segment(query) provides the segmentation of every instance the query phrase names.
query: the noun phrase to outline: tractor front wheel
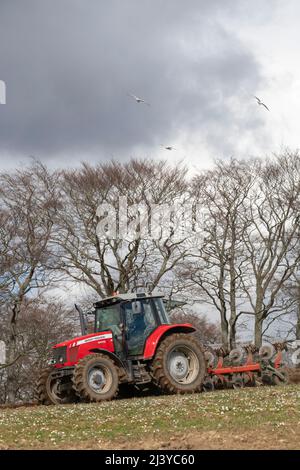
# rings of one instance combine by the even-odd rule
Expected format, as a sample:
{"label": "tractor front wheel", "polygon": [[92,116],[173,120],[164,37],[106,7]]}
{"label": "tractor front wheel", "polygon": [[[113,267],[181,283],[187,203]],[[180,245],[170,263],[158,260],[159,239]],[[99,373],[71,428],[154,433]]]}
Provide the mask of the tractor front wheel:
{"label": "tractor front wheel", "polygon": [[76,399],[74,392],[72,390],[70,382],[66,382],[66,379],[63,379],[56,377],[56,370],[51,367],[48,367],[42,371],[37,384],[37,394],[38,400],[40,404],[48,405],[55,404],[65,404],[74,402]]}
{"label": "tractor front wheel", "polygon": [[183,393],[192,393],[201,390],[206,372],[206,362],[202,348],[198,341],[191,335],[183,333],[177,333],[169,336],[161,342],[158,348],[152,364],[152,373],[156,383],[164,392],[185,394]]}
{"label": "tractor front wheel", "polygon": [[97,402],[111,400],[117,395],[119,383],[119,378],[118,369],[114,362],[107,356],[99,353],[100,354],[92,354],[85,357],[79,361],[75,368],[72,380],[73,382],[73,388],[78,396],[85,401],[92,402]]}

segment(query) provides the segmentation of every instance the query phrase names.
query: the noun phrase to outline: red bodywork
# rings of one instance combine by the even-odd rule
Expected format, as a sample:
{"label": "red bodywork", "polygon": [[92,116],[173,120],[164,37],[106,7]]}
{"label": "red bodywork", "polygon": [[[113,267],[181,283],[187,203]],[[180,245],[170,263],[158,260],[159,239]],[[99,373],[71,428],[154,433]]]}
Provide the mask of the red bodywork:
{"label": "red bodywork", "polygon": [[103,331],[101,332],[93,333],[85,336],[77,337],[59,344],[55,345],[53,349],[63,347],[67,347],[66,354],[66,362],[59,364],[55,364],[55,367],[60,368],[65,367],[69,367],[73,366],[81,359],[92,352],[93,349],[102,349],[114,353],[114,346],[113,339],[111,331]]}
{"label": "red bodywork", "polygon": [[183,332],[188,333],[196,331],[196,328],[193,327],[193,325],[186,323],[188,324],[176,324],[162,325],[156,328],[150,335],[147,339],[145,344],[144,353],[144,359],[151,359],[155,354],[158,343],[161,341],[162,337],[166,335],[167,333],[172,331],[172,333],[179,332]]}
{"label": "red bodywork", "polygon": [[[110,353],[115,353],[113,337],[112,332],[109,330],[90,334],[72,339],[59,344],[55,345],[53,349],[64,347],[66,347],[66,362],[54,364],[56,368],[70,367],[75,366],[78,361],[87,355],[100,350],[108,351]],[[158,345],[162,338],[166,336],[168,333],[183,332],[189,333],[197,330],[190,324],[166,324],[158,327],[150,334],[145,343],[143,358],[145,360],[150,359],[154,356]]]}

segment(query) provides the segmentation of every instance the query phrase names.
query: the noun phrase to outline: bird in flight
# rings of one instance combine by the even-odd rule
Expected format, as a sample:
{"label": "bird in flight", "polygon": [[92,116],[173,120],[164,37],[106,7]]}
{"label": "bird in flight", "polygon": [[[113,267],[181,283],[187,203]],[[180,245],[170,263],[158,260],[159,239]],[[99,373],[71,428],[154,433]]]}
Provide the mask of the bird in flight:
{"label": "bird in flight", "polygon": [[162,144],[160,145],[166,150],[172,151],[173,150],[177,150],[172,146],[166,146]]}
{"label": "bird in flight", "polygon": [[261,99],[256,96],[253,97],[257,100],[257,104],[260,105],[264,106],[266,109],[266,110],[270,111],[270,109],[265,105],[267,104],[264,104],[261,100]]}
{"label": "bird in flight", "polygon": [[150,106],[150,104],[143,99],[133,94],[129,93],[128,92],[128,96],[132,97],[137,103],[142,103],[147,105]]}

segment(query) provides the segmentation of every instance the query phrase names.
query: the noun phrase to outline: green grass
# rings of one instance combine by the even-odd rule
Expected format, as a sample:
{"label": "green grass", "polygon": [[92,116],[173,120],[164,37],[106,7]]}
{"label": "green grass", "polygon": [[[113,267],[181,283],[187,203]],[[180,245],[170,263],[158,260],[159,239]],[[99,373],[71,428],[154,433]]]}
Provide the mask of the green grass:
{"label": "green grass", "polygon": [[279,429],[291,428],[299,441],[300,425],[300,386],[291,385],[282,387],[264,387],[251,389],[220,391],[212,393],[181,396],[168,396],[137,398],[107,402],[100,404],[88,404],[8,409],[0,409],[0,448],[98,448],[110,446],[134,446],[137,441],[142,442],[150,437],[161,442],[175,435],[179,436],[185,433],[206,433],[210,431],[239,434],[267,429],[274,437]]}

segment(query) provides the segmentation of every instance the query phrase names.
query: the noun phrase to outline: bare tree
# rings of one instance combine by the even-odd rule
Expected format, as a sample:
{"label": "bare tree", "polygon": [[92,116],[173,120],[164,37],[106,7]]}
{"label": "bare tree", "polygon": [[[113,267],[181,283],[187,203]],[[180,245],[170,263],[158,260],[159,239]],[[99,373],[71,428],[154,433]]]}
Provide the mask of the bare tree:
{"label": "bare tree", "polygon": [[[15,349],[18,358],[13,368],[10,370],[6,367],[0,367],[0,385],[1,383],[0,402],[6,403],[8,394],[13,395],[13,402],[32,401],[35,395],[35,388],[41,369],[44,368],[51,354],[51,347],[55,344],[74,336],[80,331],[76,329],[78,325],[74,319],[74,313],[65,307],[62,303],[47,299],[42,296],[37,299],[26,299],[22,304],[19,312],[18,323],[18,328],[16,340]],[[10,333],[10,328],[9,319],[4,313],[1,317],[0,328],[0,337],[8,337]],[[8,371],[10,375],[10,382],[7,382]]]}
{"label": "bare tree", "polygon": [[11,402],[15,397],[10,387],[13,370],[19,354],[16,347],[18,334],[18,320],[21,308],[31,290],[47,286],[50,282],[48,270],[52,258],[50,246],[53,223],[53,217],[58,205],[56,186],[56,174],[50,174],[42,164],[36,162],[26,169],[0,175],[0,200],[1,216],[5,223],[1,228],[0,234],[1,256],[1,287],[2,315],[9,315],[9,322],[8,337],[5,338],[7,347],[7,366],[10,366],[7,375],[7,400]]}
{"label": "bare tree", "polygon": [[272,314],[270,314],[268,320],[264,326],[263,335],[267,334],[274,324],[278,324],[283,335],[283,340],[300,340],[300,287],[299,266],[290,278],[281,289],[278,295],[277,305]]}
{"label": "bare tree", "polygon": [[195,198],[203,214],[202,221],[202,237],[201,242],[195,249],[194,254],[187,267],[185,278],[189,277],[192,281],[192,288],[198,287],[197,291],[203,301],[212,306],[219,312],[220,316],[223,345],[234,347],[236,339],[236,327],[238,319],[241,314],[240,308],[245,300],[241,288],[241,277],[248,261],[245,255],[242,240],[242,234],[245,229],[245,222],[242,217],[243,205],[253,184],[254,179],[251,165],[242,161],[231,160],[230,162],[218,162],[213,170],[207,171],[194,179],[193,188]]}
{"label": "bare tree", "polygon": [[[115,291],[125,292],[146,281],[152,281],[154,286],[159,284],[165,276],[169,273],[186,253],[179,248],[180,242],[172,241],[172,231],[166,237],[153,241],[150,234],[140,234],[148,220],[152,204],[171,204],[186,191],[185,169],[178,165],[173,167],[168,166],[166,161],[132,160],[125,164],[113,162],[92,167],[86,164],[79,170],[63,172],[60,183],[64,200],[64,204],[57,217],[59,229],[55,237],[55,242],[59,248],[57,252],[60,270],[75,281],[87,285],[101,297],[111,294]],[[97,225],[104,220],[99,214],[98,207],[105,204],[115,211],[117,226],[121,226],[121,218],[124,212],[128,214],[129,228],[123,226],[123,231],[115,236],[108,233],[101,239],[97,232]],[[119,211],[120,197],[126,198],[127,206]],[[144,207],[145,213],[141,216],[136,205]]]}
{"label": "bare tree", "polygon": [[287,152],[283,155],[257,164],[257,175],[256,184],[246,202],[244,215],[246,223],[248,220],[247,230],[243,231],[243,241],[250,260],[251,274],[244,282],[244,289],[251,307],[247,313],[255,316],[255,329],[254,333],[256,346],[260,346],[262,342],[263,324],[267,317],[275,311],[278,307],[279,296],[281,291],[294,272],[299,260],[299,207],[300,185],[300,161],[298,153]]}
{"label": "bare tree", "polygon": [[201,343],[205,345],[215,345],[221,342],[221,333],[220,329],[216,324],[209,321],[205,315],[200,315],[195,311],[185,311],[177,309],[170,314],[171,321],[175,323],[191,323],[197,330],[197,336]]}

